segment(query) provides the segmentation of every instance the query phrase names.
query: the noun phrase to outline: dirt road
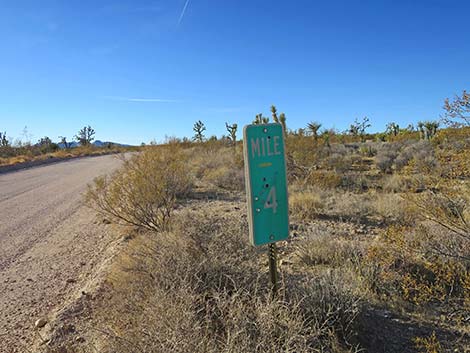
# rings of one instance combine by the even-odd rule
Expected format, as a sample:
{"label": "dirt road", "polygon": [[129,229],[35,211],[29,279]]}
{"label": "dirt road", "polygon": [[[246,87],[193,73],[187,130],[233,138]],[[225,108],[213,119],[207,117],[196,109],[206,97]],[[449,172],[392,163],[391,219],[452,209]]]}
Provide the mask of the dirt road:
{"label": "dirt road", "polygon": [[76,293],[92,274],[95,266],[100,262],[103,250],[109,238],[106,232],[109,227],[96,220],[93,211],[82,205],[82,194],[86,187],[96,176],[110,172],[119,166],[121,162],[116,156],[101,156],[103,157],[86,158],[0,175],[0,352],[5,353],[30,351],[31,343],[35,339],[34,324],[38,318],[50,318],[53,313],[70,301]]}

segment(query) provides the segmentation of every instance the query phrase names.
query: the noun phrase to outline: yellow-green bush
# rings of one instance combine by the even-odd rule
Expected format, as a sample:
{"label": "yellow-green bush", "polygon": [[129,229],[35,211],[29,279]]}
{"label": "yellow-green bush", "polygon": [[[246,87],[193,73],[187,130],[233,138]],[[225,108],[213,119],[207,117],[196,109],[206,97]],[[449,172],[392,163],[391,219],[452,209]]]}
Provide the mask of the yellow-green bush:
{"label": "yellow-green bush", "polygon": [[103,176],[95,179],[94,184],[89,186],[86,197],[88,204],[106,217],[110,217],[120,223],[142,227],[154,231],[158,231],[168,228],[171,215],[179,200],[183,199],[190,191],[192,183],[185,156],[177,145],[171,145],[167,147],[151,147],[125,161],[122,168],[110,176]]}

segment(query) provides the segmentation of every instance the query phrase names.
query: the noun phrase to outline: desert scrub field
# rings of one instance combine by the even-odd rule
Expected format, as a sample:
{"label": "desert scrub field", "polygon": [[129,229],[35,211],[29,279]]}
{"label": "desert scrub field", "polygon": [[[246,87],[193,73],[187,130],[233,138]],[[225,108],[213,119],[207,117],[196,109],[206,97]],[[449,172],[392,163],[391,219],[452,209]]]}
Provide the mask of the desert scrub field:
{"label": "desert scrub field", "polygon": [[396,136],[387,141],[350,141],[348,136],[311,137],[290,133],[287,139],[291,224],[291,236],[288,241],[279,243],[279,263],[282,286],[278,298],[270,297],[266,248],[252,248],[248,242],[241,145],[219,141],[192,143],[174,141],[166,145],[147,147],[124,165],[123,169],[110,178],[97,180],[88,191],[88,203],[108,222],[124,225],[123,250],[115,259],[102,293],[96,296],[89,312],[91,319],[85,324],[76,321],[76,329],[84,340],[76,341],[73,334],[65,334],[49,347],[52,351],[151,352],[468,352],[470,345],[470,185],[470,133],[464,129],[448,129],[429,140],[420,140],[417,135]]}

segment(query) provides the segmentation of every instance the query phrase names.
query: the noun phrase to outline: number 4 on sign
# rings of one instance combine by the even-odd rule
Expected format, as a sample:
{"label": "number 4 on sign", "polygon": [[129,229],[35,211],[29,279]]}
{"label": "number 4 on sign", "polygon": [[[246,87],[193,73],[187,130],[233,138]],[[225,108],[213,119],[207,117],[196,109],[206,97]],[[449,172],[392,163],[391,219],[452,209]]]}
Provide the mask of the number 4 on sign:
{"label": "number 4 on sign", "polygon": [[265,209],[271,209],[272,207],[274,215],[276,213],[278,204],[277,205],[276,192],[276,188],[273,186],[270,190],[264,206]]}

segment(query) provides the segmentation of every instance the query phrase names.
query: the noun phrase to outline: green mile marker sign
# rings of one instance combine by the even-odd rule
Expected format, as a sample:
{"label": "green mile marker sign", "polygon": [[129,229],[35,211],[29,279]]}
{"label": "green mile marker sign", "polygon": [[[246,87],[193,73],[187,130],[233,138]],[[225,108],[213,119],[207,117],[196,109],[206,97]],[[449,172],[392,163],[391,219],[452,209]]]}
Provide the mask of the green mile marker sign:
{"label": "green mile marker sign", "polygon": [[250,239],[251,243],[256,246],[268,244],[287,239],[289,234],[288,203],[285,149],[284,137],[282,125],[277,124],[265,124],[247,125],[244,129],[244,151],[245,171]]}

